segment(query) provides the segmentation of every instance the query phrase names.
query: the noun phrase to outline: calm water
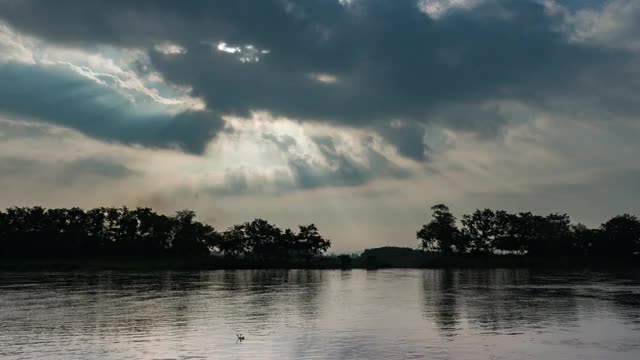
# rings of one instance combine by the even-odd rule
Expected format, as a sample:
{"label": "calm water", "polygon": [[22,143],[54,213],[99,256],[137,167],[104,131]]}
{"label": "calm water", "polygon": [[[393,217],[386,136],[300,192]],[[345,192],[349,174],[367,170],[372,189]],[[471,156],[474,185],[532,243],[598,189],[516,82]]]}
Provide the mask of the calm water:
{"label": "calm water", "polygon": [[[132,273],[105,272],[93,273],[0,273],[0,358],[100,359],[204,358],[219,359],[585,359],[640,359],[640,273],[543,273],[525,270],[392,270],[372,271],[354,270],[350,271],[233,271]],[[243,333],[247,339],[243,344],[236,344],[235,332]]]}

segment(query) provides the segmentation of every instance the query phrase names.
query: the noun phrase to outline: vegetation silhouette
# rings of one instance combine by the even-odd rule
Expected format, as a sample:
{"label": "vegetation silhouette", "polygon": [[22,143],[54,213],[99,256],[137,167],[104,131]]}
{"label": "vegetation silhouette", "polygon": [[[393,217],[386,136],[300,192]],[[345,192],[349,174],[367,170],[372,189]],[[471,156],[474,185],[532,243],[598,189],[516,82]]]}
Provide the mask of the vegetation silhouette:
{"label": "vegetation silhouette", "polygon": [[330,247],[331,241],[322,237],[314,224],[299,226],[298,233],[288,229],[283,230],[261,219],[234,226],[221,233],[211,226],[195,220],[196,214],[190,210],[179,211],[173,216],[157,214],[149,208],[98,208],[86,211],[79,208],[63,209],[45,209],[41,207],[14,207],[0,213],[0,257],[21,258],[129,257],[146,258],[164,258],[171,257],[186,258],[209,257],[215,254],[225,258],[243,258],[245,262],[284,260],[310,260],[319,256]]}
{"label": "vegetation silhouette", "polygon": [[640,252],[640,221],[636,216],[627,214],[615,216],[597,228],[591,229],[582,224],[572,224],[569,215],[554,213],[544,216],[536,215],[529,212],[509,213],[503,210],[496,211],[489,209],[477,210],[471,214],[462,215],[461,228],[457,227],[456,220],[446,205],[438,204],[431,207],[432,217],[416,234],[422,248],[428,252],[449,255],[460,255],[464,254],[493,256],[498,255],[518,255],[533,258],[582,258],[605,257],[612,259],[637,259]]}
{"label": "vegetation silhouette", "polygon": [[419,267],[513,267],[566,264],[587,265],[640,265],[640,221],[636,216],[627,214],[615,216],[597,228],[572,223],[568,215],[555,213],[544,216],[528,212],[512,213],[502,210],[486,209],[463,215],[459,222],[444,203],[432,206],[431,219],[417,231],[418,249],[391,247],[367,249],[360,254],[325,255],[332,242],[321,235],[314,224],[299,226],[297,231],[279,228],[262,218],[232,226],[221,233],[211,226],[195,220],[197,214],[190,210],[182,210],[171,216],[156,213],[150,208],[105,207],[88,210],[78,208],[62,209],[47,209],[40,207],[11,207],[0,213],[0,269],[51,269],[97,268],[152,269],[321,268],[347,269],[352,268]]}

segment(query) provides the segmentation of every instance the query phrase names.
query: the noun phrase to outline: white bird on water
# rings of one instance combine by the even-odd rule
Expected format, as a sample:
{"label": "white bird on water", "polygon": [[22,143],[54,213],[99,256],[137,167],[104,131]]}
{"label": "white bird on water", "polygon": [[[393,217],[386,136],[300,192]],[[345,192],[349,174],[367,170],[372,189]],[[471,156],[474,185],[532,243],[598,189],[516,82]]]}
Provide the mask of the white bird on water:
{"label": "white bird on water", "polygon": [[241,344],[244,339],[245,341],[245,336],[244,338],[243,334],[236,334],[237,338],[236,343],[236,345],[239,341]]}

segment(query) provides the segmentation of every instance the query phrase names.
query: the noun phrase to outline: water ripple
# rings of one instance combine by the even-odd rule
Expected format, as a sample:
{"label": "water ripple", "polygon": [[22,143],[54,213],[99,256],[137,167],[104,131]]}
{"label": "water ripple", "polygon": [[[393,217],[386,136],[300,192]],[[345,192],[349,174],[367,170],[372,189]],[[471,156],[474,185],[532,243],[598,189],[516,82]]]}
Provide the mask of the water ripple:
{"label": "water ripple", "polygon": [[[40,358],[51,359],[342,359],[528,359],[551,358],[576,359],[640,359],[640,287],[638,274],[587,273],[583,272],[547,273],[521,270],[487,270],[273,271],[150,272],[144,273],[92,272],[82,273],[0,273],[0,357],[8,359]],[[243,333],[247,341],[237,345],[235,333]]]}

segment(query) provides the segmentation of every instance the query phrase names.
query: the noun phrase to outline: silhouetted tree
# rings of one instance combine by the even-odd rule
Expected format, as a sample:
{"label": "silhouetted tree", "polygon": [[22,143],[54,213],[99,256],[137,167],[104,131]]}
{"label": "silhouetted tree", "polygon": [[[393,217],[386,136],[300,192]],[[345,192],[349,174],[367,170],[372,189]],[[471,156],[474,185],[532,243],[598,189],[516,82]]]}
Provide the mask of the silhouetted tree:
{"label": "silhouetted tree", "polygon": [[520,254],[524,253],[524,245],[518,237],[514,236],[515,229],[517,228],[518,216],[507,212],[503,210],[499,210],[495,212],[495,238],[493,244],[496,250],[497,250],[501,253],[516,254]]}
{"label": "silhouetted tree", "polygon": [[263,219],[257,219],[245,224],[244,232],[248,242],[249,252],[254,256],[260,258],[272,258],[276,256],[278,248],[284,244],[279,244],[282,240],[282,233],[280,229]]}
{"label": "silhouetted tree", "polygon": [[466,244],[455,224],[456,219],[450,212],[448,207],[442,204],[438,204],[431,207],[432,212],[432,219],[429,223],[424,225],[417,233],[417,237],[421,240],[423,248],[430,251],[438,251],[446,254],[450,254],[454,252],[463,253],[466,251]]}
{"label": "silhouetted tree", "polygon": [[503,253],[526,255],[535,257],[588,256],[626,257],[640,254],[640,220],[635,216],[627,214],[616,216],[605,223],[598,229],[590,229],[582,224],[572,225],[568,215],[555,213],[544,216],[537,215],[527,212],[512,214],[502,210],[494,211],[490,209],[478,210],[469,215],[463,215],[461,232],[456,227],[455,218],[445,205],[439,204],[432,207],[433,214],[430,222],[424,225],[417,234],[423,248],[430,251],[439,251],[445,254],[461,252],[468,248],[472,253],[488,254]]}
{"label": "silhouetted tree", "polygon": [[317,228],[314,224],[299,227],[299,233],[294,233],[291,229],[282,230],[262,219],[257,219],[249,222],[231,227],[222,234],[219,249],[225,256],[236,257],[242,255],[262,259],[310,258],[321,254],[330,247],[331,242],[320,235]]}
{"label": "silhouetted tree", "polygon": [[571,234],[572,250],[572,254],[576,256],[588,256],[593,254],[593,245],[597,242],[600,235],[599,229],[591,229],[583,224],[579,223],[571,226]]}
{"label": "silhouetted tree", "polygon": [[98,208],[86,211],[79,208],[63,209],[45,209],[41,207],[14,207],[0,213],[0,256],[23,257],[42,256],[46,257],[105,256],[128,256],[145,257],[168,256],[201,256],[216,251],[232,257],[243,255],[259,258],[282,259],[292,257],[309,258],[320,254],[329,248],[331,242],[321,237],[315,225],[301,226],[298,234],[288,229],[284,231],[262,219],[234,226],[220,235],[212,226],[195,221],[196,213],[190,210],[179,211],[173,216],[157,214],[151,208]]}
{"label": "silhouetted tree", "polygon": [[461,222],[463,223],[462,234],[468,238],[470,250],[473,253],[482,253],[486,254],[494,252],[496,239],[499,235],[499,229],[495,211],[488,209],[483,210],[476,210],[472,215],[463,215]]}
{"label": "silhouetted tree", "polygon": [[235,225],[229,228],[222,234],[222,238],[221,242],[219,246],[220,251],[226,256],[231,257],[236,257],[244,254],[248,252],[248,240],[245,234],[245,224]]}
{"label": "silhouetted tree", "polygon": [[539,256],[554,256],[567,255],[571,254],[571,240],[570,218],[565,214],[551,214],[545,217],[527,213],[526,224],[527,233],[524,242],[528,255]]}
{"label": "silhouetted tree", "polygon": [[603,255],[618,257],[625,257],[630,256],[640,251],[640,221],[635,215],[623,214],[615,217],[602,224],[600,233],[594,246],[595,253]]}
{"label": "silhouetted tree", "polygon": [[85,221],[85,229],[87,240],[87,255],[105,255],[113,253],[112,243],[108,238],[106,232],[107,213],[105,208],[95,208],[97,209],[92,209],[86,212]]}
{"label": "silhouetted tree", "polygon": [[212,227],[207,228],[200,223],[194,221],[195,216],[195,212],[188,210],[182,210],[177,212],[173,220],[174,224],[172,247],[172,253],[179,256],[192,255],[205,255],[210,253],[209,245],[215,243],[215,231]]}
{"label": "silhouetted tree", "polygon": [[138,223],[136,237],[140,248],[146,256],[159,256],[168,252],[171,245],[171,238],[174,228],[174,224],[173,220],[166,216],[157,214],[149,208],[138,208],[134,211],[134,215]]}
{"label": "silhouetted tree", "polygon": [[297,246],[294,248],[298,249],[303,257],[308,258],[319,255],[330,247],[331,241],[322,237],[314,223],[306,226],[299,226],[299,230],[298,234],[294,236]]}
{"label": "silhouetted tree", "polygon": [[292,257],[297,257],[300,253],[299,245],[297,236],[289,227],[282,232],[281,236],[282,238],[280,242],[281,246],[279,250],[278,256],[287,258]]}

